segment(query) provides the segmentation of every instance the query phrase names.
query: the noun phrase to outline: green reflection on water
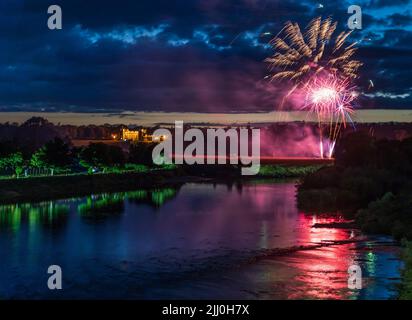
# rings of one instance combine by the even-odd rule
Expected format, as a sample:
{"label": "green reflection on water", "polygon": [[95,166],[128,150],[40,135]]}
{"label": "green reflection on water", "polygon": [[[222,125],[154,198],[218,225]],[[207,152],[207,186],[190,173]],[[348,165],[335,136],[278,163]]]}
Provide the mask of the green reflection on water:
{"label": "green reflection on water", "polygon": [[164,203],[170,199],[174,198],[176,195],[176,191],[175,189],[168,188],[164,189],[151,191],[151,198],[154,204],[159,207],[163,205]]}
{"label": "green reflection on water", "polygon": [[83,216],[96,217],[113,213],[121,213],[124,209],[124,199],[119,192],[116,194],[104,194],[95,196],[95,195],[87,197],[85,203],[79,204],[78,208],[78,212]]}
{"label": "green reflection on water", "polygon": [[135,191],[127,192],[125,196],[129,200],[134,200],[138,201],[139,200],[143,200],[148,198],[148,191],[146,190],[137,190]]}
{"label": "green reflection on water", "polygon": [[56,224],[68,214],[69,210],[69,206],[62,204],[58,204],[52,201],[48,202],[45,202],[33,204],[27,203],[23,204],[1,205],[0,208],[0,227],[17,232],[20,230],[23,221],[27,221],[31,229],[40,225],[51,226]]}
{"label": "green reflection on water", "polygon": [[138,190],[127,192],[110,193],[97,195],[92,195],[82,199],[78,198],[58,201],[50,201],[38,203],[30,203],[6,205],[0,205],[0,228],[11,230],[18,233],[23,223],[27,224],[31,230],[39,225],[52,226],[63,222],[69,212],[69,204],[82,202],[76,207],[81,216],[95,218],[108,216],[124,212],[125,201],[138,204],[147,204],[157,208],[163,205],[167,201],[173,198],[177,195],[177,189],[169,188],[164,189],[144,190]]}
{"label": "green reflection on water", "polygon": [[129,192],[124,193],[124,198],[128,200],[128,201],[132,203],[143,204],[147,204],[157,208],[162,206],[169,200],[174,199],[177,194],[177,189],[169,188],[165,188],[161,189],[145,190],[140,190]]}
{"label": "green reflection on water", "polygon": [[157,208],[162,206],[167,201],[174,198],[177,194],[177,190],[172,188],[163,188],[165,189],[143,190],[138,190],[127,192],[122,192],[106,194],[94,195],[87,197],[84,203],[78,204],[78,212],[85,217],[98,217],[96,218],[122,213],[124,210],[125,201],[129,201],[130,203],[141,204],[147,204]]}
{"label": "green reflection on water", "polygon": [[374,252],[370,251],[369,253],[368,251],[366,258],[366,262],[367,270],[370,276],[375,276],[376,271],[376,267],[377,259],[376,255]]}

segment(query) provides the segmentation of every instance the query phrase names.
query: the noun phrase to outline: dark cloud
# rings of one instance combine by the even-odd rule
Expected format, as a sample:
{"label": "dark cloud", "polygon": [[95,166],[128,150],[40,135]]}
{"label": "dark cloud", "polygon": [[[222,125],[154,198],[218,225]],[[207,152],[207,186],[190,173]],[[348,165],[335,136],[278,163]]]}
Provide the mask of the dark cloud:
{"label": "dark cloud", "polygon": [[406,6],[410,5],[410,1],[408,0],[370,0],[369,5],[371,7],[377,8],[384,7],[402,6]]}
{"label": "dark cloud", "polygon": [[[51,31],[46,27],[48,0],[1,0],[0,9],[0,105],[25,108],[88,109],[115,109],[185,111],[250,111],[273,110],[286,89],[275,84],[271,85],[262,80],[266,73],[264,58],[271,53],[266,44],[270,38],[265,33],[276,34],[288,19],[304,25],[317,15],[330,16],[339,21],[340,29],[344,29],[347,18],[347,3],[332,0],[319,9],[316,1],[240,0],[192,0],[86,1],[82,0],[52,1],[63,8],[63,30]],[[410,103],[412,98],[392,99],[411,90],[412,84],[407,71],[411,69],[412,35],[410,16],[403,11],[376,16],[365,11],[363,19],[365,29],[353,33],[352,38],[360,41],[359,57],[367,66],[361,71],[361,83],[376,78],[377,89],[394,95],[381,94],[374,99],[374,107],[391,107],[398,103],[403,107]],[[403,1],[374,1],[367,8],[406,5]]]}
{"label": "dark cloud", "polygon": [[389,25],[393,26],[394,27],[399,27],[408,26],[412,25],[412,15],[408,13],[404,14],[398,13],[394,13],[396,14],[393,14],[388,17],[389,21]]}

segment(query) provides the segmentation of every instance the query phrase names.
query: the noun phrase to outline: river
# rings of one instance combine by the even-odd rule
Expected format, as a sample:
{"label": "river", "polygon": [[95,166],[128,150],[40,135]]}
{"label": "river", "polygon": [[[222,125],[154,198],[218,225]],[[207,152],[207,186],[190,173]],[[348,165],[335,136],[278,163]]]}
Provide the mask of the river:
{"label": "river", "polygon": [[[312,228],[315,223],[341,222],[345,219],[338,213],[309,213],[298,210],[296,203],[296,185],[290,181],[263,181],[234,184],[188,183],[179,188],[98,195],[82,198],[35,203],[0,206],[0,299],[94,299],[366,299],[385,299],[396,298],[401,262],[399,258],[400,249],[387,237],[366,237],[356,230],[329,228]],[[49,290],[47,286],[47,270],[50,265],[58,265],[62,268],[63,290]],[[348,289],[348,267],[355,264],[362,269],[362,289]],[[354,240],[348,243],[331,245],[333,241]],[[309,247],[320,243],[329,245],[312,249]],[[295,250],[297,246],[302,246],[301,250]]]}

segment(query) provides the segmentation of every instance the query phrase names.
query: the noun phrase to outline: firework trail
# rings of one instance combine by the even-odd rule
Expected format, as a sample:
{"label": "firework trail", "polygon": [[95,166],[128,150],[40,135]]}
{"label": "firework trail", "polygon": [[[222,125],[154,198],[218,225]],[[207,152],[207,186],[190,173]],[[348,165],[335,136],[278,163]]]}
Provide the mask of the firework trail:
{"label": "firework trail", "polygon": [[350,86],[351,81],[358,78],[357,71],[362,66],[362,62],[352,59],[356,51],[355,43],[347,45],[346,40],[352,31],[342,32],[335,37],[333,35],[337,26],[337,22],[333,22],[331,18],[323,19],[319,16],[310,22],[303,33],[297,23],[287,22],[284,27],[270,43],[275,50],[275,54],[264,61],[269,64],[270,75],[266,77],[272,81],[289,81],[293,86],[284,98],[281,105],[296,90],[300,89],[306,92],[305,108],[317,115],[320,133],[320,154],[323,158],[323,127],[325,123],[329,123],[330,145],[329,156],[331,156],[338,133],[342,125],[346,126],[346,121],[350,119],[353,110],[350,104],[356,97],[354,88]]}

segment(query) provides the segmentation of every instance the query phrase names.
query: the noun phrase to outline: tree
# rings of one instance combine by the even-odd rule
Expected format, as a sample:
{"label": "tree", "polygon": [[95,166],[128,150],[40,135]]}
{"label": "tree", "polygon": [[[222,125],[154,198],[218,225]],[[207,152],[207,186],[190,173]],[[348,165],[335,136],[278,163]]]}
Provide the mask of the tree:
{"label": "tree", "polygon": [[33,167],[43,168],[47,168],[52,170],[52,176],[55,170],[60,171],[68,168],[72,164],[73,160],[69,145],[59,138],[55,138],[54,140],[48,142],[41,148],[33,154],[30,162]]}
{"label": "tree", "polygon": [[88,169],[89,173],[93,172],[93,168],[101,169],[105,171],[110,168],[123,166],[125,163],[125,157],[123,151],[120,147],[115,146],[111,146],[103,143],[92,143],[81,151],[79,156],[80,158],[80,164],[84,167]]}
{"label": "tree", "polygon": [[56,126],[45,119],[40,117],[32,117],[20,126],[17,131],[13,138],[18,144],[22,150],[24,155],[32,154],[40,148],[45,144],[56,137],[60,137],[58,129]]}
{"label": "tree", "polygon": [[11,141],[1,141],[0,144],[0,159],[7,157],[11,154],[15,153],[19,151]]}
{"label": "tree", "polygon": [[23,171],[23,167],[24,161],[22,154],[20,152],[16,152],[0,158],[0,168],[11,168],[15,173],[18,178]]}
{"label": "tree", "polygon": [[358,132],[350,133],[338,140],[335,149],[335,160],[337,165],[348,167],[356,167],[377,166],[377,155],[376,142],[374,138],[370,136],[365,132],[360,131]]}
{"label": "tree", "polygon": [[23,172],[24,159],[22,153],[17,149],[13,143],[9,142],[0,142],[0,169],[5,169],[9,168],[13,170],[17,177]]}
{"label": "tree", "polygon": [[141,164],[151,166],[153,165],[152,153],[154,148],[157,145],[154,143],[134,143],[130,145],[129,150],[129,155],[128,162],[130,163],[137,164]]}

